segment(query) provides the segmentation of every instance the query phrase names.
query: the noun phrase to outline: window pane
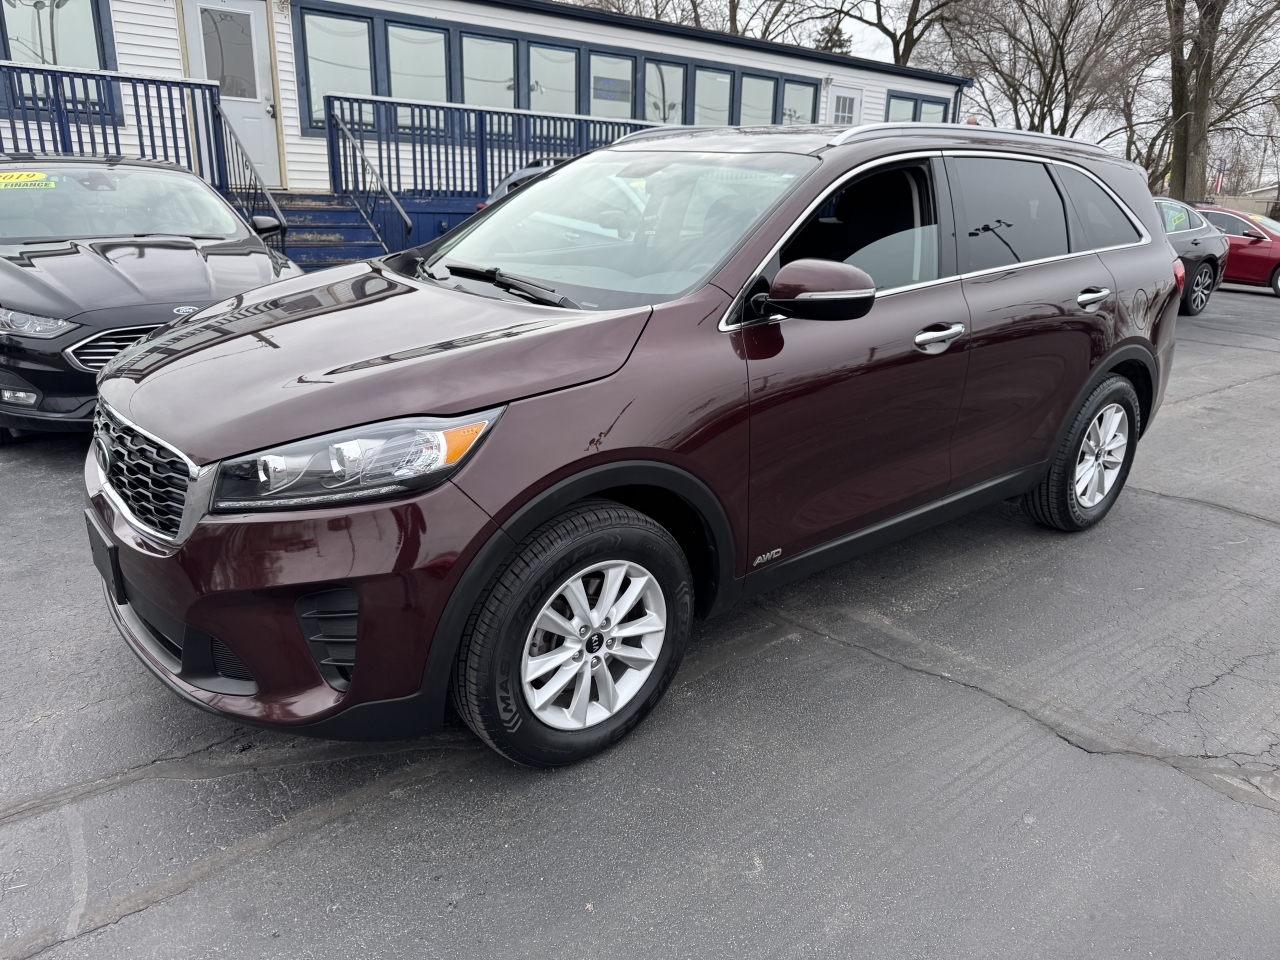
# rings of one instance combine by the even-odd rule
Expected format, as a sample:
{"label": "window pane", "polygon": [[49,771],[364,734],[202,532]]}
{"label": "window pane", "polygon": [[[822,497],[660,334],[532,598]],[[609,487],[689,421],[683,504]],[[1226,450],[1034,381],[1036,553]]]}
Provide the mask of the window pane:
{"label": "window pane", "polygon": [[53,2],[33,3],[22,2],[2,4],[9,42],[11,57],[15,61],[97,69],[101,67],[91,0],[68,0],[64,5]]}
{"label": "window pane", "polygon": [[[1102,248],[1135,242],[1140,239],[1140,235],[1134,226],[1101,186],[1084,174],[1072,168],[1059,166],[1057,171],[1063,182],[1082,223],[1091,248]],[[1178,204],[1165,204],[1161,206],[1173,208],[1178,231],[1188,229],[1187,209]]]}
{"label": "window pane", "polygon": [[668,124],[683,124],[684,106],[684,67],[667,64],[646,63],[645,114],[646,120]]}
{"label": "window pane", "polygon": [[928,123],[942,123],[946,122],[947,105],[938,103],[926,102],[922,102],[920,110],[920,121]]}
{"label": "window pane", "polygon": [[834,95],[833,123],[843,125],[854,125],[859,123],[861,119],[858,115],[858,100],[855,96]]}
{"label": "window pane", "polygon": [[1236,217],[1212,211],[1206,211],[1203,216],[1213,225],[1229,235],[1242,236],[1246,225]]}
{"label": "window pane", "polygon": [[306,14],[304,18],[304,35],[306,45],[312,120],[323,124],[324,116],[323,98],[326,93],[339,94],[368,95],[372,92],[369,42],[369,24],[365,21]]}
{"label": "window pane", "polygon": [[[1187,209],[1180,205],[1166,202],[1162,202],[1157,204],[1161,214],[1164,228],[1167,233],[1172,233],[1188,229]],[[1082,200],[1073,184],[1068,187],[1075,205],[1080,206]]]}
{"label": "window pane", "polygon": [[1187,211],[1189,218],[1189,229],[1197,229],[1204,226],[1204,220],[1194,211],[1188,208]]}
{"label": "window pane", "polygon": [[514,66],[515,60],[515,44],[510,41],[464,36],[462,41],[464,101],[468,105],[512,108],[515,104]]}
{"label": "window pane", "polygon": [[783,115],[782,124],[808,124],[813,122],[815,93],[814,87],[804,84],[799,84],[788,82],[784,84]]}
{"label": "window pane", "polygon": [[530,109],[545,112],[569,114],[577,114],[577,52],[567,49],[530,45],[529,50],[530,94]]}
{"label": "window pane", "polygon": [[914,122],[915,100],[898,97],[890,97],[887,116],[887,122]]}
{"label": "window pane", "polygon": [[773,123],[776,82],[773,80],[755,77],[745,76],[742,79],[740,101],[740,124],[745,125],[769,125]]}
{"label": "window pane", "polygon": [[206,75],[208,79],[218,80],[222,96],[257,99],[251,17],[246,13],[202,8],[200,12]]}
{"label": "window pane", "polygon": [[808,257],[845,261],[864,270],[873,278],[879,291],[937,279],[939,274],[937,217],[931,181],[925,166],[875,173],[859,179],[820,209],[783,251],[782,264]]}
{"label": "window pane", "polygon": [[1040,163],[984,158],[956,158],[954,162],[958,177],[963,213],[959,233],[962,239],[962,251],[967,257],[967,270],[980,270],[1068,253],[1065,213],[1062,201],[1046,169]]}
{"label": "window pane", "polygon": [[694,124],[719,126],[728,124],[732,87],[732,75],[727,73],[698,69],[695,73],[695,85]]}
{"label": "window pane", "polygon": [[388,58],[392,96],[413,100],[447,101],[446,62],[446,35],[442,32],[395,25],[389,25],[387,29]]}
{"label": "window pane", "polygon": [[632,59],[593,54],[590,59],[591,89],[590,116],[631,119],[632,115],[632,81],[634,68]]}

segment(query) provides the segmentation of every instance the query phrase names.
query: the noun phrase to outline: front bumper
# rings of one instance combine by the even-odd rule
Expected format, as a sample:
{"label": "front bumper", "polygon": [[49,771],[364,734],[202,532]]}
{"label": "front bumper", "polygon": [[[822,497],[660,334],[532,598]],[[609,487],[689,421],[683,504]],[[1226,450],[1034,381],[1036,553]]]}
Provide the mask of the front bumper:
{"label": "front bumper", "polygon": [[[129,647],[166,686],[192,704],[241,722],[337,739],[376,740],[409,738],[439,727],[444,706],[439,697],[423,694],[424,676],[436,626],[453,589],[475,552],[498,530],[487,515],[449,481],[407,500],[298,512],[203,516],[180,544],[164,542],[135,528],[107,495],[95,460],[86,458],[87,519],[110,558],[94,557],[105,576],[108,610]],[[298,603],[320,591],[345,591],[358,598],[353,665],[346,689],[322,663]],[[227,649],[245,675],[225,671]]]}

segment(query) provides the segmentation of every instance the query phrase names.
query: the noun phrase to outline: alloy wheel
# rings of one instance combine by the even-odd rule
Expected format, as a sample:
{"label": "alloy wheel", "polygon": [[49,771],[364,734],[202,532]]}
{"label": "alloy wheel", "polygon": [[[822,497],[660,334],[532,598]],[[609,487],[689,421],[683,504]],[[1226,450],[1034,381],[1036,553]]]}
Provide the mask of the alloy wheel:
{"label": "alloy wheel", "polygon": [[566,580],[545,604],[530,629],[521,658],[521,681],[526,703],[539,720],[556,729],[579,730],[597,725],[617,713],[639,692],[655,666],[666,637],[667,610],[663,593],[656,578],[645,568],[630,561],[609,561],[588,567]]}
{"label": "alloy wheel", "polygon": [[1213,269],[1205,265],[1197,272],[1193,280],[1190,295],[1190,302],[1193,310],[1198,313],[1204,309],[1210,297],[1213,279]]}
{"label": "alloy wheel", "polygon": [[1102,501],[1110,492],[1114,486],[1124,463],[1129,437],[1129,419],[1125,409],[1118,404],[1112,403],[1102,408],[1091,423],[1082,440],[1076,463],[1073,481],[1074,494],[1081,507],[1092,508]]}

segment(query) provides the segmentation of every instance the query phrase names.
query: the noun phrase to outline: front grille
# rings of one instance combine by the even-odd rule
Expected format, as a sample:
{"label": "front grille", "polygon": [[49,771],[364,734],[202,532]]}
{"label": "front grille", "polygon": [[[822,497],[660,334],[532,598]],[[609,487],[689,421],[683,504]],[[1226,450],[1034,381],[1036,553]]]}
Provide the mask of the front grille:
{"label": "front grille", "polygon": [[159,325],[150,325],[114,329],[95,335],[66,350],[68,357],[81,367],[92,372],[98,372],[121,351],[134,344]]}
{"label": "front grille", "polygon": [[220,675],[232,679],[246,681],[254,681],[253,676],[248,669],[236,655],[218,639],[212,638],[211,650],[215,668]]}
{"label": "front grille", "polygon": [[359,607],[358,595],[354,589],[339,588],[327,590],[302,597],[296,603],[295,610],[300,626],[320,670],[327,682],[336,689],[345,691],[349,687],[355,662]]}
{"label": "front grille", "polygon": [[107,482],[138,522],[168,537],[177,536],[184,510],[190,471],[185,460],[173,449],[142,434],[107,412],[105,404],[99,403],[95,424],[96,434],[105,441],[110,453],[107,475]]}

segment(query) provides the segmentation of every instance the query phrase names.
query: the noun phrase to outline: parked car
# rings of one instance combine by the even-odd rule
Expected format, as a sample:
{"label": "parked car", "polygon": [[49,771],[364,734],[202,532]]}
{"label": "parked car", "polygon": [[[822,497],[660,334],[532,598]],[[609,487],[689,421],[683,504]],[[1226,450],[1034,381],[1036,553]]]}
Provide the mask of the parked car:
{"label": "parked car", "polygon": [[1224,234],[1189,206],[1173,200],[1157,199],[1156,206],[1161,214],[1165,235],[1184,266],[1186,279],[1181,312],[1188,315],[1199,315],[1207,305],[1211,295],[1220,283],[1229,258],[1229,244]]}
{"label": "parked car", "polygon": [[1218,207],[1200,206],[1198,211],[1212,224],[1226,234],[1231,250],[1223,280],[1226,282],[1258,286],[1268,286],[1280,297],[1280,222],[1265,216]]}
{"label": "parked car", "polygon": [[97,374],[114,355],[162,325],[225,298],[302,271],[290,261],[266,246],[259,235],[280,230],[280,223],[272,217],[258,217],[252,230],[215,190],[183,168],[155,162],[43,156],[0,157],[0,393],[0,443],[24,431],[92,430]]}
{"label": "parked car", "polygon": [[477,204],[477,210],[482,210],[496,202],[515,190],[531,182],[565,161],[566,158],[552,157],[537,159],[504,177],[483,203]]}
{"label": "parked car", "polygon": [[439,728],[448,698],[483,741],[519,763],[554,766],[593,755],[626,734],[656,704],[676,673],[695,619],[971,509],[1014,496],[1043,525],[1072,532],[1096,525],[1114,504],[1169,379],[1182,274],[1140,170],[1088,144],[973,126],[655,131],[568,162],[446,236],[410,251],[278,283],[209,308],[119,355],[103,372],[96,443],[86,465],[88,532],[112,616],[133,653],[179,697],[235,720],[324,737],[384,740]]}

